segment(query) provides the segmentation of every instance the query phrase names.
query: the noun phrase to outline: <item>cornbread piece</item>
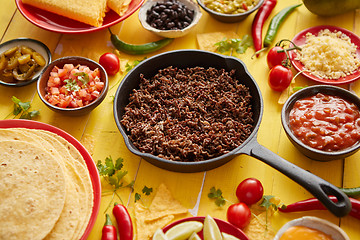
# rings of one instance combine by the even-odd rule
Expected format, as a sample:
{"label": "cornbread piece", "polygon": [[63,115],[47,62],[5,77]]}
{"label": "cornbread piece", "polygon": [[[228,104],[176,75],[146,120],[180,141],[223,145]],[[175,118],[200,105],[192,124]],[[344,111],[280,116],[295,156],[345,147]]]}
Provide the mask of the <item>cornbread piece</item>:
{"label": "cornbread piece", "polygon": [[71,0],[23,0],[23,4],[28,4],[41,9],[60,15],[88,24],[93,26],[98,27],[102,25],[105,14],[107,7],[107,0],[75,0],[77,1]]}

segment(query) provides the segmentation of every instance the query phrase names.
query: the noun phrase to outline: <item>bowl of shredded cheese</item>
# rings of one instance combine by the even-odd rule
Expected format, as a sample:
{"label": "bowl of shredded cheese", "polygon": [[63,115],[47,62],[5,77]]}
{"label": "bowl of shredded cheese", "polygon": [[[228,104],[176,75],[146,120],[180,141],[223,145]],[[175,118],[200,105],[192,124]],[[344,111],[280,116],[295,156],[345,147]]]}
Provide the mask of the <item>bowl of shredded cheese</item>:
{"label": "bowl of shredded cheese", "polygon": [[293,43],[300,47],[301,50],[290,51],[289,54],[293,65],[301,74],[314,81],[325,84],[337,85],[349,83],[359,79],[360,75],[360,38],[350,31],[339,27],[324,25],[306,29],[297,34],[293,39]]}

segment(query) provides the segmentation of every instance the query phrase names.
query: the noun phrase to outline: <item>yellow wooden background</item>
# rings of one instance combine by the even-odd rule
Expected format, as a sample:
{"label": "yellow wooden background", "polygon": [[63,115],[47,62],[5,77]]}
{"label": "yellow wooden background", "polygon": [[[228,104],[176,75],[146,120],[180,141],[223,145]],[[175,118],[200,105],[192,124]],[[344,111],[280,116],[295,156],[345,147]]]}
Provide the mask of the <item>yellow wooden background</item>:
{"label": "yellow wooden background", "polygon": [[[24,101],[31,101],[33,109],[40,110],[41,114],[36,120],[56,126],[66,131],[79,140],[87,133],[95,138],[93,157],[94,161],[103,160],[108,156],[115,158],[122,157],[127,171],[126,181],[135,181],[134,192],[125,189],[118,192],[133,215],[134,193],[141,191],[144,185],[155,188],[161,183],[165,183],[176,198],[195,215],[209,215],[226,220],[226,210],[230,203],[220,209],[206,196],[212,186],[223,190],[223,196],[231,202],[236,202],[235,189],[242,180],[248,177],[258,178],[264,184],[265,194],[278,196],[285,205],[312,196],[300,186],[280,173],[261,162],[248,156],[240,155],[225,165],[211,171],[188,174],[171,172],[155,167],[128,151],[113,119],[112,98],[123,75],[120,73],[110,78],[110,90],[104,102],[90,114],[80,117],[68,117],[52,112],[42,103],[36,92],[36,83],[19,88],[0,87],[0,119],[5,118],[12,110],[11,96],[15,96]],[[253,49],[248,49],[247,53],[239,56],[245,63],[260,87],[264,101],[264,113],[258,136],[258,142],[282,157],[338,186],[351,187],[360,186],[360,171],[359,152],[346,159],[329,162],[317,162],[309,159],[296,150],[287,138],[282,128],[280,119],[281,105],[277,104],[279,93],[273,91],[268,87],[267,80],[268,68],[266,64],[266,54],[262,54],[260,58],[252,59]],[[17,9],[14,0],[1,0],[0,17],[0,30],[1,42],[21,37],[27,37],[39,40],[46,44],[52,52],[54,59],[64,56],[77,55],[87,57],[97,61],[100,55],[113,50],[109,40],[109,34],[106,29],[91,33],[81,34],[60,34],[44,30],[33,25],[26,20]],[[285,38],[292,39],[296,33],[309,27],[326,24],[342,27],[360,35],[360,12],[354,11],[336,17],[322,18],[311,13],[302,5],[287,18],[277,34],[275,42]],[[197,49],[196,34],[220,31],[234,31],[240,36],[251,33],[251,24],[255,14],[250,15],[247,19],[239,23],[228,24],[219,22],[204,12],[202,18],[194,31],[184,37],[177,39],[160,52],[178,49]],[[341,219],[335,217],[327,211],[312,211],[312,212],[288,214],[276,213],[273,219],[275,231],[289,220],[306,215],[318,216],[339,225],[353,239],[360,239],[359,220],[347,216]],[[158,40],[158,37],[142,28],[139,22],[137,12],[111,29],[125,42],[137,44]],[[100,239],[104,218],[104,211],[110,197],[103,197],[99,214],[89,239]],[[269,19],[286,6],[302,2],[299,0],[279,0]],[[300,76],[296,80],[297,87],[315,84]],[[360,94],[360,83],[354,83],[343,87]],[[130,60],[141,60],[144,56],[132,56],[121,53],[121,58]],[[268,20],[263,29],[267,30]],[[143,200],[150,201],[151,197]]]}

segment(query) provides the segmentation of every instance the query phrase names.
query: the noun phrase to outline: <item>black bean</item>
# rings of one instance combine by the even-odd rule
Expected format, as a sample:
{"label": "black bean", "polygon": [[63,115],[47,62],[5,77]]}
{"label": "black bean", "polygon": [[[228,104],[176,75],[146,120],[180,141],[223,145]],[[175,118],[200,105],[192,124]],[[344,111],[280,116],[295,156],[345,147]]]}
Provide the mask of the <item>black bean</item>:
{"label": "black bean", "polygon": [[[190,24],[192,20],[195,12],[189,9],[182,3],[175,0],[165,0],[165,2],[158,2],[147,11],[147,16],[146,20],[150,26],[157,26],[158,29],[166,30],[173,29],[182,29]],[[168,22],[174,22],[174,27],[173,25]]]}

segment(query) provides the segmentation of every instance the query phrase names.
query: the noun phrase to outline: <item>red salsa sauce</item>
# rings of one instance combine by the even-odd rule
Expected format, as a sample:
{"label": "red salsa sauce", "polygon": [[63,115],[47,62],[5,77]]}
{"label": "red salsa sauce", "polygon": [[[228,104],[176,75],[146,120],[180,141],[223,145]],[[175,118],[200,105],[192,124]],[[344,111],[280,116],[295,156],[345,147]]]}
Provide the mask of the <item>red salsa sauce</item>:
{"label": "red salsa sauce", "polygon": [[360,140],[360,113],[358,107],[354,104],[337,96],[329,95],[318,93],[319,94],[296,101],[289,115],[290,126],[295,136],[305,144],[313,148],[329,152],[342,150],[352,146]]}

